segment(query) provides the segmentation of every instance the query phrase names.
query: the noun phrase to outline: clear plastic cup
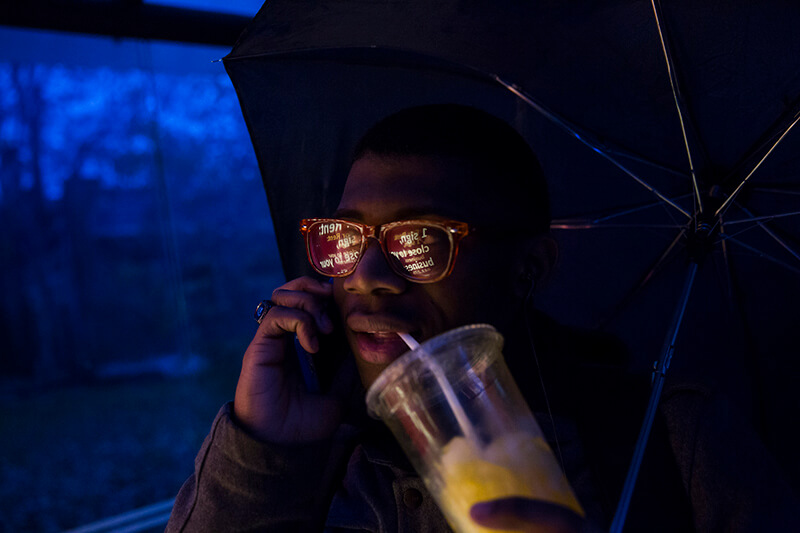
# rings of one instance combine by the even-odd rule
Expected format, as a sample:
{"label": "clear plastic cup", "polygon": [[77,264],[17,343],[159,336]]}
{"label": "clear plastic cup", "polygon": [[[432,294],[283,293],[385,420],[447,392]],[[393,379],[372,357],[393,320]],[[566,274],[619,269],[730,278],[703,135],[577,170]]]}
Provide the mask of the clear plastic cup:
{"label": "clear plastic cup", "polygon": [[470,508],[476,503],[504,497],[521,496],[561,505],[583,516],[583,512],[537,423],[508,370],[502,355],[503,338],[491,325],[475,324],[448,331],[427,341],[404,355],[386,368],[368,390],[366,399],[369,413],[387,424],[420,475],[454,530],[461,533],[494,531],[475,524],[470,518]]}

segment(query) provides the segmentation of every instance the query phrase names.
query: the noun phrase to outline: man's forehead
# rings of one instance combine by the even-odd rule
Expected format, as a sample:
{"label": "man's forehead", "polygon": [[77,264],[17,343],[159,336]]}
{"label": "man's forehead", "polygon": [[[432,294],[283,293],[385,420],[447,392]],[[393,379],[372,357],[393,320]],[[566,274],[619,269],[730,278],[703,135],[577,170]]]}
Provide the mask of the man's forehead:
{"label": "man's forehead", "polygon": [[468,166],[461,162],[445,158],[414,156],[383,158],[371,156],[355,162],[348,177],[343,195],[337,213],[359,218],[374,215],[384,218],[389,216],[407,218],[431,215],[446,217],[455,217],[467,215],[474,209],[474,199],[470,193],[474,192],[474,178]]}

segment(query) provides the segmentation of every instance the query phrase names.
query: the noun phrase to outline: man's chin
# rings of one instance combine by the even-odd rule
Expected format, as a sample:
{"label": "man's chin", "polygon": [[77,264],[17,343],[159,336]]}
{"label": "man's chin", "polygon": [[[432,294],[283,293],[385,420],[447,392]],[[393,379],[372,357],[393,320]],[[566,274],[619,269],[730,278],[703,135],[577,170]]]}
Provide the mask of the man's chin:
{"label": "man's chin", "polygon": [[360,379],[365,390],[368,390],[378,377],[389,364],[378,364],[370,363],[357,356],[355,360]]}

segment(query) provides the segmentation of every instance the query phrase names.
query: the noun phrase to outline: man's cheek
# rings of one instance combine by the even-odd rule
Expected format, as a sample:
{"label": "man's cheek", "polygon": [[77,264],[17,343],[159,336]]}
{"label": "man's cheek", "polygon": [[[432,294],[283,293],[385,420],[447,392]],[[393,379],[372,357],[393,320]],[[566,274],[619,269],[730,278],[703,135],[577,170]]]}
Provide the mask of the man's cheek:
{"label": "man's cheek", "polygon": [[437,294],[432,298],[437,302],[440,313],[443,315],[443,321],[446,329],[450,329],[474,322],[479,313],[482,304],[479,292],[476,292],[475,288],[463,283],[449,283],[445,286],[438,287]]}

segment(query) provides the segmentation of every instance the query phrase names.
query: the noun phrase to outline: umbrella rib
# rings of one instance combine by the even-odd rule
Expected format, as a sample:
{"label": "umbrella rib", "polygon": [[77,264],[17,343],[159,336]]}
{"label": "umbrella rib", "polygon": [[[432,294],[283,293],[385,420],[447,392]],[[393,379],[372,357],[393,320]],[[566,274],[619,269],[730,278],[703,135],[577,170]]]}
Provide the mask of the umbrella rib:
{"label": "umbrella rib", "polygon": [[506,82],[497,76],[494,76],[494,79],[530,106],[610,162],[652,193],[664,203],[672,207],[684,215],[687,219],[691,219],[692,215],[655,188],[637,176],[618,161],[609,155],[608,150],[601,146],[598,142],[589,139],[587,134],[578,131],[577,126],[576,128],[541,104],[537,102],[517,86]]}
{"label": "umbrella rib", "polygon": [[[672,211],[668,209],[662,203],[662,207],[663,207],[666,214],[675,224],[679,224],[679,223],[676,219],[673,212]],[[687,196],[692,196],[692,192],[688,194],[677,198],[684,198]]]}
{"label": "umbrella rib", "polygon": [[[594,223],[602,222],[610,219],[640,211],[654,207],[663,205],[663,202],[652,202],[647,204],[627,209],[598,218],[594,219]],[[689,195],[682,195],[674,198],[673,200],[679,200],[684,198]]]}
{"label": "umbrella rib", "polygon": [[800,190],[794,190],[775,188],[755,187],[751,189],[753,192],[766,193],[778,194],[787,195],[793,196],[800,195]]}
{"label": "umbrella rib", "polygon": [[562,219],[560,220],[554,220],[551,224],[551,229],[565,230],[584,229],[622,229],[626,228],[633,229],[680,229],[685,227],[679,224],[623,224],[619,223],[615,224],[598,224],[591,220],[571,219]]}
{"label": "umbrella rib", "polygon": [[[757,224],[753,224],[753,225],[740,230],[735,233],[729,234],[723,233],[721,229],[720,238],[714,244],[720,243],[724,244],[728,239],[732,238],[747,232],[757,227]],[[721,227],[723,228],[726,226],[724,225]]]}
{"label": "umbrella rib", "polygon": [[610,146],[605,146],[606,151],[611,155],[617,156],[649,166],[685,180],[687,179],[686,172],[649,160],[642,156],[617,148]]}
{"label": "umbrella rib", "polygon": [[734,239],[737,236],[747,232],[757,227],[759,227],[779,245],[787,251],[791,255],[800,261],[800,253],[797,252],[763,223],[758,223],[732,234],[723,234],[717,242],[721,244],[724,248],[726,241]]}
{"label": "umbrella rib", "polygon": [[738,175],[744,174],[740,168],[746,168],[746,164],[758,154],[763,152],[772,140],[780,135],[789,125],[795,118],[800,108],[800,97],[791,103],[787,108],[764,133],[760,138],[743,156],[731,169],[729,173],[725,178],[724,183]]}
{"label": "umbrella rib", "polygon": [[[756,216],[751,215],[750,218],[739,219],[731,221],[727,221],[723,224],[727,225],[740,224],[742,223],[753,222],[759,223],[760,222],[770,221],[774,219],[800,215],[800,211],[793,211],[795,212],[782,213],[770,215]],[[737,206],[750,216],[750,213],[746,208],[742,207],[737,205]]]}
{"label": "umbrella rib", "polygon": [[717,219],[715,226],[719,223],[719,218],[724,214],[741,191],[743,187],[761,165],[770,155],[779,144],[800,120],[800,112],[798,112],[792,121],[785,130],[773,144],[765,154],[745,177],[733,192],[717,210],[714,214]]}
{"label": "umbrella rib", "polygon": [[676,74],[672,53],[667,42],[662,25],[660,13],[660,1],[655,0],[651,0],[651,4],[653,9],[655,20],[666,64],[667,72],[670,83],[671,89],[677,112],[684,144],[686,151],[693,188],[694,196],[694,200],[699,214],[703,213],[703,205],[698,184],[697,177],[690,146],[686,131],[684,115],[688,116],[686,109],[686,105],[680,91]]}
{"label": "umbrella rib", "polygon": [[795,273],[800,275],[800,268],[795,267],[758,249],[730,236],[727,240],[733,242],[742,247],[752,252],[761,258],[768,260],[778,265],[782,266]]}
{"label": "umbrella rib", "polygon": [[597,325],[600,329],[616,318],[620,313],[645,286],[649,283],[660,269],[680,241],[686,234],[686,228],[683,228],[676,236],[659,257],[650,267],[647,271],[614,307],[614,309]]}
{"label": "umbrella rib", "polygon": [[[663,202],[657,201],[638,205],[631,207],[626,207],[617,211],[613,211],[591,218],[591,214],[584,218],[575,217],[571,218],[557,219],[552,223],[565,224],[579,224],[582,226],[588,224],[597,224],[604,221],[641,211],[654,207],[663,206]],[[691,195],[691,193],[678,196],[673,198],[673,201],[683,199]],[[682,227],[678,222],[673,219],[676,227]],[[672,215],[671,211],[668,211],[669,215]]]}
{"label": "umbrella rib", "polygon": [[794,250],[783,240],[778,236],[769,228],[762,222],[759,222],[758,225],[765,233],[775,241],[791,255],[800,261],[800,254]]}
{"label": "umbrella rib", "polygon": [[[800,215],[800,211],[768,216],[756,216],[749,210],[737,202],[735,205],[751,218],[732,222],[727,222],[724,224],[729,225],[733,223],[752,221],[791,255],[800,261],[800,254],[791,247],[772,230],[765,223],[775,218],[798,215]],[[752,228],[746,228],[746,229],[736,233],[737,235]]]}

